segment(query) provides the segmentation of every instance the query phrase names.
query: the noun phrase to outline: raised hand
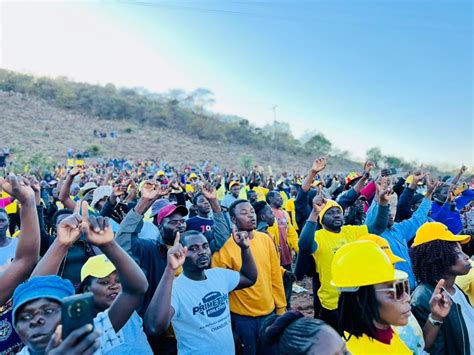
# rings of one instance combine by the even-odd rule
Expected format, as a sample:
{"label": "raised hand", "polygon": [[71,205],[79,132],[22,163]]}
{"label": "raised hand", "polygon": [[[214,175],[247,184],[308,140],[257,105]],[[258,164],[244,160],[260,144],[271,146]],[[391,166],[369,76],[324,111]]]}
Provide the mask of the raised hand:
{"label": "raised hand", "polygon": [[371,170],[376,167],[376,166],[374,162],[367,161],[364,165],[364,173],[369,173],[370,175]]}
{"label": "raised hand", "polygon": [[124,181],[123,181],[114,185],[113,190],[113,194],[117,197],[123,196],[127,192],[128,188],[132,181],[133,180],[129,179]]}
{"label": "raised hand", "polygon": [[436,320],[440,321],[447,317],[451,309],[452,301],[450,297],[444,289],[445,279],[440,279],[435,288],[429,303],[431,311],[432,317]]}
{"label": "raised hand", "polygon": [[82,218],[79,212],[81,207],[80,202],[77,202],[75,209],[73,214],[63,219],[58,226],[57,231],[57,241],[62,244],[67,246],[71,246],[74,242],[78,240],[81,234],[81,230]]}
{"label": "raised hand", "polygon": [[154,182],[149,180],[143,185],[141,192],[141,197],[145,199],[154,201],[161,197],[166,195],[170,192],[170,188],[169,187],[160,185]]}
{"label": "raised hand", "polygon": [[467,166],[463,165],[462,166],[460,169],[460,174],[464,174],[467,170]]}
{"label": "raised hand", "polygon": [[28,179],[31,187],[35,193],[40,193],[41,189],[40,184],[36,178],[35,176],[30,176]]}
{"label": "raised hand", "polygon": [[413,176],[413,180],[411,185],[413,185],[415,186],[425,178],[426,174],[426,173],[423,172],[418,170],[419,171],[415,171],[412,176]]}
{"label": "raised hand", "polygon": [[237,231],[237,229],[235,225],[233,225],[232,228],[232,235],[235,242],[241,249],[246,249],[250,247],[250,237],[249,232],[245,231]]}
{"label": "raised hand", "polygon": [[74,177],[80,174],[85,172],[85,171],[84,167],[80,166],[75,166],[74,168],[69,171],[69,175],[73,177]]}
{"label": "raised hand", "polygon": [[387,187],[387,188],[380,191],[379,192],[380,205],[387,205],[389,202],[393,194],[393,190],[389,187]]}
{"label": "raised hand", "polygon": [[213,200],[217,199],[217,192],[215,188],[215,187],[210,184],[205,184],[202,188],[202,193],[207,200]]}
{"label": "raised hand", "polygon": [[455,198],[456,197],[454,192],[455,188],[455,185],[453,185],[449,188],[447,196],[447,200],[446,201],[450,203],[454,202]]}
{"label": "raised hand", "polygon": [[324,170],[327,164],[327,159],[326,157],[323,157],[315,159],[312,165],[311,169],[314,173],[318,173]]}
{"label": "raised hand", "polygon": [[167,255],[167,265],[171,270],[175,271],[181,267],[184,263],[186,258],[187,251],[187,247],[183,247],[180,243],[180,234],[181,233],[177,232],[175,238],[173,246],[168,250]]}
{"label": "raised hand", "polygon": [[100,247],[110,243],[114,240],[114,234],[111,227],[109,225],[109,221],[107,217],[97,217],[89,216],[88,212],[89,206],[87,202],[83,201],[81,206],[82,214],[82,230],[87,236],[87,240],[92,244]]}
{"label": "raised hand", "polygon": [[33,189],[29,186],[29,182],[25,178],[18,176],[18,178],[15,174],[11,173],[6,179],[0,177],[0,186],[10,195],[15,198],[21,203],[26,203],[33,198],[34,200],[34,193]]}
{"label": "raised hand", "polygon": [[327,201],[323,196],[323,195],[319,193],[320,194],[316,194],[312,202],[313,211],[318,214],[319,214],[324,207]]}
{"label": "raised hand", "polygon": [[427,197],[431,198],[431,197],[433,193],[441,184],[441,182],[439,181],[432,180],[429,175],[430,174],[426,174],[425,183],[427,188],[426,195]]}

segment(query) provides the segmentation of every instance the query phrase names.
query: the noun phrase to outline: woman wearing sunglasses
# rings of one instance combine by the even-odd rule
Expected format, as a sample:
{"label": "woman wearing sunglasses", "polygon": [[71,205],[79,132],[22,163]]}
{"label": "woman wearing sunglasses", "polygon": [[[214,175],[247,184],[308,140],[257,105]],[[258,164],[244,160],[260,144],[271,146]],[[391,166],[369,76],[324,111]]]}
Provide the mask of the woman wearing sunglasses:
{"label": "woman wearing sunglasses", "polygon": [[394,331],[393,326],[406,326],[411,315],[408,276],[404,271],[395,270],[391,261],[385,252],[374,241],[357,241],[343,246],[335,253],[332,265],[332,284],[338,288],[341,292],[338,305],[339,312],[338,329],[347,341],[348,350],[353,354],[412,354],[412,352],[399,337],[398,333]]}

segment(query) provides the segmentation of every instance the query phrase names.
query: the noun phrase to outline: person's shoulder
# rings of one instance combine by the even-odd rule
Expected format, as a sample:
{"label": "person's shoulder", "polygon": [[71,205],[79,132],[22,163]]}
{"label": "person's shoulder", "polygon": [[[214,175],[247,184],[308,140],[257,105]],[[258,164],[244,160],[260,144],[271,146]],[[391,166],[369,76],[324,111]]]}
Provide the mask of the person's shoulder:
{"label": "person's shoulder", "polygon": [[220,250],[215,253],[220,253],[220,252],[225,250],[234,249],[236,247],[238,247],[234,240],[232,236],[230,236],[226,241]]}
{"label": "person's shoulder", "polygon": [[232,270],[219,267],[215,267],[213,268],[212,268],[205,270],[206,277],[211,278],[222,278],[223,275],[227,275],[239,272]]}
{"label": "person's shoulder", "polygon": [[253,231],[254,237],[255,239],[262,243],[272,242],[271,241],[271,239],[270,239],[268,234],[267,233],[256,230]]}
{"label": "person's shoulder", "polygon": [[108,309],[106,310],[98,313],[93,320],[94,326],[94,328],[99,329],[108,328],[112,326],[110,322],[109,314]]}
{"label": "person's shoulder", "polygon": [[[274,243],[272,239],[268,233],[262,232],[255,230],[254,231],[254,239],[256,239],[257,244],[267,246],[271,248],[274,248]],[[250,245],[252,246],[252,242]]]}

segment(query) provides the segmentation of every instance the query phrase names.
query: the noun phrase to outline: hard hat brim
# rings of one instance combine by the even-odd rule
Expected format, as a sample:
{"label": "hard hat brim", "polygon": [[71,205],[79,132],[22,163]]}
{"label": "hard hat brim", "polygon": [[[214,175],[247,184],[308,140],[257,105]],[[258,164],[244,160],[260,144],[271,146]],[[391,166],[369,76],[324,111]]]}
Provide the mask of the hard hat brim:
{"label": "hard hat brim", "polygon": [[356,292],[359,288],[365,286],[369,286],[384,283],[408,279],[408,274],[403,271],[394,269],[394,276],[388,279],[385,279],[377,280],[377,282],[366,283],[357,285],[336,285],[331,279],[330,284],[335,287],[340,291],[351,292]]}

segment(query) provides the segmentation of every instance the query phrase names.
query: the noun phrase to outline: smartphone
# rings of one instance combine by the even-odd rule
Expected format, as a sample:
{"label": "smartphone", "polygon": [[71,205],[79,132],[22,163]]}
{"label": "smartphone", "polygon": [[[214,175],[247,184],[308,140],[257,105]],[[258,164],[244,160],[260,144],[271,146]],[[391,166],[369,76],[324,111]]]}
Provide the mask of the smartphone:
{"label": "smartphone", "polygon": [[63,340],[73,331],[87,324],[93,325],[94,311],[94,298],[91,292],[67,297],[62,300],[62,338]]}
{"label": "smartphone", "polygon": [[396,175],[397,173],[397,169],[395,168],[386,168],[388,169],[383,169],[381,174],[383,178],[384,177],[387,176]]}

